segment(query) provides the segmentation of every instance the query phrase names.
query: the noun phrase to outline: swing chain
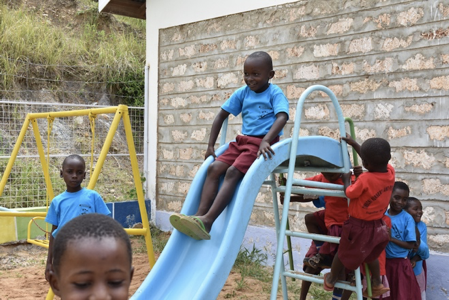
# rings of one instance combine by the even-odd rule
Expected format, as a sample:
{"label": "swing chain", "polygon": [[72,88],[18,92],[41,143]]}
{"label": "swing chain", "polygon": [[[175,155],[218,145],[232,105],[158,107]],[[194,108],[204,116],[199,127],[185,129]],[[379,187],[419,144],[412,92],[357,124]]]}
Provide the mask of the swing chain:
{"label": "swing chain", "polygon": [[48,237],[50,233],[51,235],[51,231],[48,231],[44,229],[40,226],[39,225],[36,221],[35,218],[32,218],[33,223],[42,231],[43,231]]}

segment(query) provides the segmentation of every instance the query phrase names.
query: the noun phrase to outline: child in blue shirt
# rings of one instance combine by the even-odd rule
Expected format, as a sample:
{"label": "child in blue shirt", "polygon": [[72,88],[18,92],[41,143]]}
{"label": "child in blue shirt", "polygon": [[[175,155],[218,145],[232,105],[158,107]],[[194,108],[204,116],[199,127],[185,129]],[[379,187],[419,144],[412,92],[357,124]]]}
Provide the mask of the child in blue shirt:
{"label": "child in blue shirt", "polygon": [[[244,176],[253,162],[262,154],[265,160],[275,154],[270,145],[277,142],[288,119],[289,107],[288,101],[280,88],[268,81],[275,75],[270,55],[266,52],[258,51],[249,55],[244,64],[244,79],[246,86],[240,88],[232,94],[230,98],[223,104],[220,111],[214,119],[205,156],[205,158],[212,156],[217,159],[209,166],[204,184],[198,209],[194,216],[186,216],[179,214],[173,214],[170,218],[171,225],[179,231],[197,240],[210,239],[209,233],[214,222],[230,202],[238,183]],[[242,114],[242,135],[238,135],[235,142],[231,142],[228,149],[220,156],[216,157],[214,147],[223,122],[231,113],[235,116]],[[224,180],[220,190],[218,190],[220,178],[224,174]]]}
{"label": "child in blue shirt", "polygon": [[390,296],[386,299],[397,300],[421,300],[421,295],[420,290],[415,277],[412,266],[408,257],[410,252],[416,245],[417,240],[416,235],[416,229],[415,222],[410,214],[403,209],[409,196],[409,187],[404,182],[395,182],[390,200],[390,207],[385,214],[390,217],[392,225],[390,241],[386,248],[386,273],[390,288]]}
{"label": "child in blue shirt", "polygon": [[423,265],[425,262],[425,260],[429,258],[429,248],[427,242],[427,227],[425,223],[421,221],[422,214],[423,214],[421,202],[417,198],[413,197],[409,197],[404,208],[413,218],[419,233],[419,245],[412,249],[412,251],[409,256],[413,269],[415,275],[419,286],[421,291],[421,296],[422,300],[426,300],[426,282],[427,276],[426,271]]}
{"label": "child in blue shirt", "polygon": [[49,244],[46,269],[45,274],[47,281],[49,280],[49,273],[52,269],[53,253],[53,242],[59,230],[69,221],[78,216],[90,213],[98,213],[106,215],[112,215],[101,197],[97,192],[80,187],[82,182],[86,176],[84,159],[78,155],[70,155],[63,160],[62,167],[60,174],[66,184],[66,191],[54,198],[51,203],[45,221],[52,224],[52,231],[49,240]]}

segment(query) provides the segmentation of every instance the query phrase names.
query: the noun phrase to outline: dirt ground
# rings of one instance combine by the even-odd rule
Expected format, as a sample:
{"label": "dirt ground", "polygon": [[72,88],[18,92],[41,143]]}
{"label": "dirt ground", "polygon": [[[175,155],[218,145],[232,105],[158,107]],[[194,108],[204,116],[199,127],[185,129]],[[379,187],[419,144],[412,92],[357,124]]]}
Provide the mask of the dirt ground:
{"label": "dirt ground", "polygon": [[[25,243],[6,246],[0,244],[0,300],[15,299],[29,300],[34,299],[45,299],[49,286],[44,277],[44,273],[47,250],[43,248]],[[240,279],[240,273],[231,272],[226,283],[217,299],[221,300],[228,299],[257,299],[261,300],[270,298],[268,293],[266,284],[251,278],[245,278],[245,287],[239,288],[237,283]],[[136,251],[139,253],[133,253],[133,263],[135,271],[130,290],[130,296],[134,293],[146,277],[149,271],[148,256],[140,251]],[[142,247],[133,239],[133,249]]]}

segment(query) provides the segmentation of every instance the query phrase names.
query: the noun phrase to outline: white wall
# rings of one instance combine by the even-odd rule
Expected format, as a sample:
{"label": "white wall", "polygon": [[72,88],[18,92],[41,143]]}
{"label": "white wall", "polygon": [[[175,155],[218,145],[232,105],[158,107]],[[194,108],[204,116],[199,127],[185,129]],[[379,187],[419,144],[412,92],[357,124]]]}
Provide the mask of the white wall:
{"label": "white wall", "polygon": [[147,0],[146,7],[147,7],[146,16],[147,23],[146,30],[147,40],[146,59],[149,66],[149,82],[147,82],[149,89],[149,132],[148,132],[150,139],[148,152],[148,167],[147,182],[148,196],[152,203],[151,218],[155,221],[156,205],[155,207],[156,186],[157,135],[158,93],[159,30],[159,29],[210,19],[218,17],[287,3],[296,1],[288,0],[248,0],[244,1],[238,0],[217,1],[203,0],[199,0],[181,1],[177,0],[154,1]]}

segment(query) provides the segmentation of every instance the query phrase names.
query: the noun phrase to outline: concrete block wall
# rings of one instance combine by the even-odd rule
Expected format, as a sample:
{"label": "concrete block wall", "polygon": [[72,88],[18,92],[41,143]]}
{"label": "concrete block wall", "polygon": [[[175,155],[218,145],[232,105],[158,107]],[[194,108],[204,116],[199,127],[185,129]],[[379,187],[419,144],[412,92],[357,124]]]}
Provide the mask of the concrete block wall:
{"label": "concrete block wall", "polygon": [[[242,76],[243,63],[247,55],[258,50],[268,51],[273,59],[276,75],[272,82],[280,86],[290,101],[290,119],[294,118],[297,99],[306,88],[315,84],[327,85],[337,96],[345,116],[353,118],[359,143],[371,137],[384,137],[392,146],[392,162],[397,172],[397,180],[405,181],[411,188],[411,194],[422,200],[424,208],[424,219],[429,229],[429,244],[434,251],[449,252],[449,4],[449,0],[412,1],[368,0],[356,1],[317,0],[297,2],[164,29],[160,31],[158,150],[157,181],[157,210],[180,211],[192,179],[203,160],[212,122],[220,107],[233,91],[244,84]],[[333,106],[325,96],[316,92],[306,101],[301,135],[322,135],[339,138]],[[254,225],[274,226],[271,196],[267,188],[261,187],[250,222]],[[291,227],[304,229],[304,214],[314,210],[310,204],[294,204],[292,208]],[[241,117],[231,117],[227,139],[231,141],[241,130]],[[283,138],[291,136],[293,122],[289,120]]]}

